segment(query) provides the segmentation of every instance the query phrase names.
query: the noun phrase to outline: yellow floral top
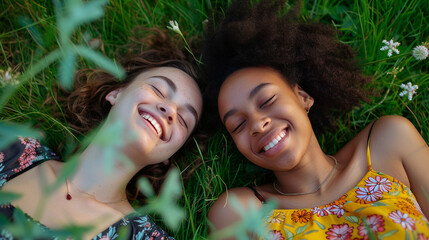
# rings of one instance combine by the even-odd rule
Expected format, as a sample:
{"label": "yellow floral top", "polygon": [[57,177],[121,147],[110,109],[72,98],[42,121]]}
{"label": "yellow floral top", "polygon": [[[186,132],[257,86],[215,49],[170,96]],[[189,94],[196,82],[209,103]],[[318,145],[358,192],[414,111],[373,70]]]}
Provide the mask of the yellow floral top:
{"label": "yellow floral top", "polygon": [[329,204],[309,209],[277,209],[272,211],[265,221],[270,232],[268,239],[284,240],[295,239],[327,239],[332,240],[365,239],[408,239],[429,240],[429,222],[422,212],[413,194],[408,187],[392,177],[372,169],[368,143],[367,154],[369,171],[356,186],[340,198]]}

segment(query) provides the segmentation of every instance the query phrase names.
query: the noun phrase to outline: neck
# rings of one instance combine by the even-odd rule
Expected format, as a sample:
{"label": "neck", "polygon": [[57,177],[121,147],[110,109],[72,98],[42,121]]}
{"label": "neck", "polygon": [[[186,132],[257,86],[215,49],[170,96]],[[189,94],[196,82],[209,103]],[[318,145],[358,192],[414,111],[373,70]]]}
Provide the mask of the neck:
{"label": "neck", "polygon": [[[68,178],[71,184],[74,188],[93,196],[97,200],[103,202],[110,202],[122,199],[124,197],[127,184],[140,168],[125,166],[119,159],[120,154],[116,154],[113,158],[113,166],[109,168],[106,161],[107,160],[105,148],[91,144],[80,154],[78,166],[72,177]],[[120,149],[108,152],[121,153]]]}
{"label": "neck", "polygon": [[[330,176],[331,172],[335,166],[335,161],[329,156],[324,154],[318,143],[315,147],[309,146],[308,151],[299,159],[295,160],[297,163],[290,171],[274,172],[277,181],[276,185],[281,192],[288,193],[309,193],[318,188],[321,183],[324,183],[316,193],[321,195],[326,187],[333,178],[333,176]],[[330,180],[325,178],[330,177]]]}

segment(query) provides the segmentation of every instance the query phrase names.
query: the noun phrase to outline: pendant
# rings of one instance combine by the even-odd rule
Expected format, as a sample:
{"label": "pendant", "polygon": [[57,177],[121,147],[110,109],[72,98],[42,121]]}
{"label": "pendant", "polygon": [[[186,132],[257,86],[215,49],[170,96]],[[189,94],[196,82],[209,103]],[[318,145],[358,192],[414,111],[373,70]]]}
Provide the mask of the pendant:
{"label": "pendant", "polygon": [[68,193],[67,192],[66,198],[67,200],[71,200],[72,198],[72,196]]}

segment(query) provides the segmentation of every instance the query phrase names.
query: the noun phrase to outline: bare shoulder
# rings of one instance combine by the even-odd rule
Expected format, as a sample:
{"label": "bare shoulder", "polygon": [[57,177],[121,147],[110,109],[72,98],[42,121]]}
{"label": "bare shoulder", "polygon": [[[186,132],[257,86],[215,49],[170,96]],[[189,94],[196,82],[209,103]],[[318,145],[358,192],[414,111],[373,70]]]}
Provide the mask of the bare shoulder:
{"label": "bare shoulder", "polygon": [[385,173],[397,179],[409,187],[412,185],[412,180],[411,176],[414,174],[412,170],[417,163],[422,164],[428,151],[428,147],[425,141],[416,128],[408,119],[400,116],[383,116],[376,121],[370,135],[370,145],[369,143],[372,164],[374,169]]}
{"label": "bare shoulder", "polygon": [[394,118],[390,116],[385,118],[381,119],[383,124],[380,135],[381,133],[390,145],[390,149],[398,158],[402,168],[403,168],[407,179],[406,185],[411,188],[411,190],[414,194],[421,208],[427,217],[429,214],[429,203],[426,196],[427,192],[429,192],[429,175],[427,174],[429,171],[429,148],[426,142],[411,122],[404,118],[395,116]]}
{"label": "bare shoulder", "polygon": [[408,153],[410,149],[427,146],[424,140],[413,124],[407,119],[401,116],[384,116],[379,119],[374,125],[373,134],[372,132],[371,138],[378,142],[378,146],[383,146],[388,149],[399,157],[403,159],[404,155]]}
{"label": "bare shoulder", "polygon": [[252,190],[248,188],[244,187],[230,189],[222,193],[219,197],[214,203],[210,209],[208,214],[208,218],[210,222],[216,230],[222,229],[233,224],[237,222],[241,219],[240,215],[236,209],[237,204],[245,210],[250,206],[254,206],[259,207],[263,205],[255,196]]}
{"label": "bare shoulder", "polygon": [[401,116],[395,115],[388,115],[379,118],[376,123],[377,129],[378,129],[384,133],[400,134],[404,134],[411,133],[410,131],[417,131],[412,123],[406,118]]}

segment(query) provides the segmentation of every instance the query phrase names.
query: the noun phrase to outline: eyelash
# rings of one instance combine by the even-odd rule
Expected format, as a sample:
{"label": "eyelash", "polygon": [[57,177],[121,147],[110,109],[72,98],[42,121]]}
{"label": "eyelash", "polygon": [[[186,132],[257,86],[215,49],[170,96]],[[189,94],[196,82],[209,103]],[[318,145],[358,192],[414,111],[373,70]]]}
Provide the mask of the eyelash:
{"label": "eyelash", "polygon": [[[260,105],[259,108],[262,108],[268,104],[271,104],[273,102],[276,95],[274,95]],[[231,133],[235,133],[236,131],[240,129],[240,127],[246,122],[244,121],[242,122],[236,127],[231,131]]]}
{"label": "eyelash", "polygon": [[179,120],[180,118],[179,122],[187,129],[188,129],[188,126],[186,122],[183,117],[179,114],[178,113]]}
{"label": "eyelash", "polygon": [[151,86],[153,90],[156,94],[157,95],[162,98],[165,98],[164,94],[156,87],[153,85],[151,85]]}
{"label": "eyelash", "polygon": [[246,122],[244,121],[242,122],[235,128],[230,132],[233,133],[234,133]]}
{"label": "eyelash", "polygon": [[276,95],[274,95],[271,97],[263,103],[261,104],[259,108],[262,108],[268,104],[272,103]]}

